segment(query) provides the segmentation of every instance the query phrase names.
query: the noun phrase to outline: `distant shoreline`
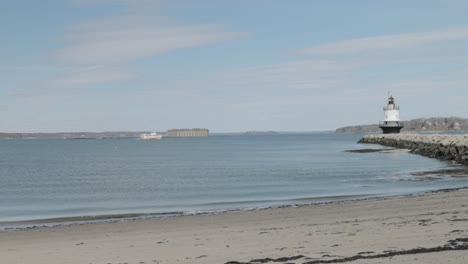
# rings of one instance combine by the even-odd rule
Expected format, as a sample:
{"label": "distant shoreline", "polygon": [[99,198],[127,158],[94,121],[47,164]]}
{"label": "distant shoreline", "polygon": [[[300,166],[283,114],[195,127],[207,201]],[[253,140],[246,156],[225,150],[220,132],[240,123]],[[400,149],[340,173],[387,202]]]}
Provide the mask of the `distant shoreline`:
{"label": "distant shoreline", "polygon": [[[117,139],[134,138],[138,138],[141,134],[150,133],[149,131],[136,131],[134,132],[61,132],[39,133],[0,133],[0,139]],[[334,131],[306,131],[302,132],[288,131],[248,131],[244,132],[236,132],[214,133],[210,133],[210,136],[229,136],[252,135],[271,135],[294,134],[303,134],[326,133],[334,133]],[[156,132],[161,135],[165,135],[165,132]]]}
{"label": "distant shoreline", "polygon": [[66,132],[34,133],[0,133],[0,139],[97,139],[120,138],[138,138],[141,134],[148,133],[148,131],[136,131],[134,132]]}

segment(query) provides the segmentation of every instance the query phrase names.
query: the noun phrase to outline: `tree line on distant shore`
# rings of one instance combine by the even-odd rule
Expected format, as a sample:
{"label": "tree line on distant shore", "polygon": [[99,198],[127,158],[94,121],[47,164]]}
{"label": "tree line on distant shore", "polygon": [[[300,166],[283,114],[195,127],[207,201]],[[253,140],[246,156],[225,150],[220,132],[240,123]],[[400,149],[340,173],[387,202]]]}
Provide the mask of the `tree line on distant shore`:
{"label": "tree line on distant shore", "polygon": [[[464,131],[468,131],[468,119],[464,118],[456,117],[433,117],[429,118],[421,118],[405,121],[404,122],[404,127],[401,132],[422,132],[427,131],[442,132],[446,131],[449,132]],[[359,125],[342,127],[336,129],[335,133],[380,133],[381,129],[379,128],[378,124],[369,124],[367,125]]]}

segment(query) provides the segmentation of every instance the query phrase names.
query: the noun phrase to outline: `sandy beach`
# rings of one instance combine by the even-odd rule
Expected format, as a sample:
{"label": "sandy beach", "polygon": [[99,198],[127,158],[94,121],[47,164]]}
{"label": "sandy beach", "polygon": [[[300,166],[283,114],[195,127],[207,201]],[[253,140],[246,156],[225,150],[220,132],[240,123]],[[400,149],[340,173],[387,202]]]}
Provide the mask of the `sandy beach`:
{"label": "sandy beach", "polygon": [[349,262],[358,263],[468,263],[468,189],[455,191],[432,193],[419,196],[401,197],[271,209],[226,213],[215,215],[203,215],[122,222],[86,224],[46,228],[47,227],[0,232],[0,263],[64,264],[69,263],[115,264],[120,263],[136,264],[165,263],[269,263],[345,263]]}

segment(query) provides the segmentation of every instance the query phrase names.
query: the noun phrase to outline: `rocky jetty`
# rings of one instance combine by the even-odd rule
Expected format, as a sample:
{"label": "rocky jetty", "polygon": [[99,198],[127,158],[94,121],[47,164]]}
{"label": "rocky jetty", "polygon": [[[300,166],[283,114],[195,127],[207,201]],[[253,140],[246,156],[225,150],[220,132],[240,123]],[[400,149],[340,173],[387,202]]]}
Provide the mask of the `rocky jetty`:
{"label": "rocky jetty", "polygon": [[448,160],[463,164],[468,165],[468,135],[452,135],[440,134],[436,135],[418,134],[375,134],[364,136],[358,143],[378,144],[391,147],[403,149],[409,149],[411,153],[419,154],[424,156],[441,160]]}

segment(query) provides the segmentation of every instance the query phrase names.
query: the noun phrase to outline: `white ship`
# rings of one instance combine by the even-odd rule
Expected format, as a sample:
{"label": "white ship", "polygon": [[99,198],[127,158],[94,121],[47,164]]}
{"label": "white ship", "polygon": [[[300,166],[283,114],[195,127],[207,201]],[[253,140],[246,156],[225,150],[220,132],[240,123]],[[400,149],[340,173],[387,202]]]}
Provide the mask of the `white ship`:
{"label": "white ship", "polygon": [[162,139],[162,135],[158,135],[157,133],[153,132],[151,133],[147,133],[140,135],[139,139],[152,140],[158,140]]}

